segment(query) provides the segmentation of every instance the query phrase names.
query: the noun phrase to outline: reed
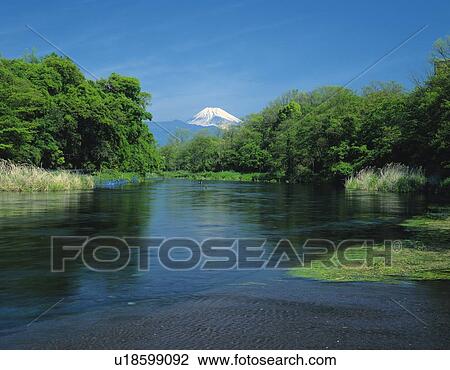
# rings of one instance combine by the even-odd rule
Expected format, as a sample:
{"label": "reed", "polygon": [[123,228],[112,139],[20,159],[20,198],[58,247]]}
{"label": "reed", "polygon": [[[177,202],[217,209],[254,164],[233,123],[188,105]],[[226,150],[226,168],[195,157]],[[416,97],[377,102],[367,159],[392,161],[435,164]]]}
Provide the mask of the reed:
{"label": "reed", "polygon": [[391,192],[398,192],[402,193],[418,191],[424,188],[426,184],[426,178],[422,169],[420,168],[413,168],[400,164],[386,164],[382,169],[366,168],[358,172],[357,174],[350,177],[345,181],[345,189],[354,190],[378,191]]}
{"label": "reed", "polygon": [[54,171],[50,171],[34,166],[23,164],[16,164],[10,161],[0,160],[0,191],[28,192],[49,191],[63,191],[93,189],[94,185],[93,177],[86,175],[74,174],[64,170]]}

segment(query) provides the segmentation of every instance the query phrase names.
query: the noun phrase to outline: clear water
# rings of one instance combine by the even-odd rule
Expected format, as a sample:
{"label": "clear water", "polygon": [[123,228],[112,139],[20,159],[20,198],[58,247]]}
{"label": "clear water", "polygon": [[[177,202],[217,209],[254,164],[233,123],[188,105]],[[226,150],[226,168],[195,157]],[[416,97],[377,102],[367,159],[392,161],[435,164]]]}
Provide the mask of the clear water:
{"label": "clear water", "polygon": [[386,239],[410,239],[410,233],[398,225],[402,220],[425,212],[431,203],[437,203],[422,195],[372,194],[361,192],[348,193],[337,188],[299,185],[211,182],[203,186],[194,181],[180,180],[157,180],[139,185],[130,185],[115,189],[100,189],[88,192],[70,193],[0,194],[0,333],[9,333],[27,324],[64,297],[64,302],[56,306],[41,319],[46,320],[93,311],[101,312],[115,306],[135,305],[143,300],[156,306],[167,305],[213,289],[217,292],[241,284],[265,284],[287,276],[286,271],[203,271],[196,269],[184,272],[172,272],[152,264],[150,272],[138,272],[134,261],[124,270],[114,273],[98,273],[88,270],[80,264],[72,264],[66,273],[50,273],[50,236],[87,235],[189,237],[200,241],[209,237],[224,237],[237,238],[248,237],[267,238],[273,241],[286,237],[297,245],[307,238],[327,238],[337,241],[349,238],[368,238],[380,241]]}

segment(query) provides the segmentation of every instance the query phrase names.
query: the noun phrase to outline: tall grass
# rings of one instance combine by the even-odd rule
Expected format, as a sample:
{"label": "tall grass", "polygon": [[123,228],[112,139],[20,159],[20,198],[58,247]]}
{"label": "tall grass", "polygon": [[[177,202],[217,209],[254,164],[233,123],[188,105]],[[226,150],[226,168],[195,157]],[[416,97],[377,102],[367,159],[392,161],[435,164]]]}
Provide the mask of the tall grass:
{"label": "tall grass", "polygon": [[348,178],[345,183],[346,189],[355,190],[379,191],[390,192],[412,192],[422,190],[426,183],[426,178],[422,169],[420,168],[413,168],[400,164],[386,164],[382,169],[366,168]]}
{"label": "tall grass", "polygon": [[0,160],[0,191],[30,192],[41,191],[58,191],[75,190],[92,189],[94,186],[94,182],[91,176],[75,174],[65,171],[57,171],[51,172],[44,169],[29,165],[17,164],[4,160]]}

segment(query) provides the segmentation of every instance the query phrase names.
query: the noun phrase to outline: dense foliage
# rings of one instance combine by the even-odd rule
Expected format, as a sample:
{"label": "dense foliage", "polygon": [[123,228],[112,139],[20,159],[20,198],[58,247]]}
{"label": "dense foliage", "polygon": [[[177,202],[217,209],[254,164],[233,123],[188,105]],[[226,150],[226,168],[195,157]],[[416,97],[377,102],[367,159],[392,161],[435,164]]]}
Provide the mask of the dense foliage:
{"label": "dense foliage", "polygon": [[0,158],[50,168],[98,170],[106,168],[143,173],[159,168],[159,156],[152,136],[143,120],[150,119],[151,115],[145,110],[151,95],[141,91],[138,79],[112,74],[109,78],[96,81],[87,80],[74,63],[68,59],[52,54],[41,59],[32,55],[19,59],[11,60],[0,58]]}
{"label": "dense foliage", "polygon": [[311,92],[291,91],[274,101],[259,113],[248,116],[240,127],[226,130],[220,138],[201,134],[189,141],[173,141],[161,150],[166,170],[213,171],[263,172],[275,179],[298,182],[319,178],[323,180],[341,179],[366,167],[380,167],[393,162],[416,167],[422,167],[428,175],[449,176],[450,166],[450,67],[448,60],[449,42],[449,38],[436,43],[434,62],[437,70],[410,92],[406,92],[400,85],[393,82],[371,84],[358,94],[349,89],[341,87],[322,87]]}

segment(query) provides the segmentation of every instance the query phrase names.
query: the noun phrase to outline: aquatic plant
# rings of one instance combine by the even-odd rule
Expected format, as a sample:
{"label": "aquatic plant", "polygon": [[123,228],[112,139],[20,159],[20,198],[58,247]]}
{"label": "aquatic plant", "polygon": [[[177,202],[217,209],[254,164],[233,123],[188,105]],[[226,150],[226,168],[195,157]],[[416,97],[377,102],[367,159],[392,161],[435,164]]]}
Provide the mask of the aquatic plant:
{"label": "aquatic plant", "polygon": [[401,193],[417,191],[423,189],[426,183],[426,178],[422,169],[420,168],[413,168],[400,164],[391,163],[380,169],[370,168],[366,168],[360,171],[355,175],[349,177],[345,182],[346,189],[351,190],[383,191],[388,192],[401,192]]}
{"label": "aquatic plant", "polygon": [[[291,270],[291,274],[295,276],[320,280],[347,282],[348,281],[377,281],[394,282],[400,280],[450,280],[450,250],[429,250],[422,248],[405,248],[398,251],[392,251],[392,261],[391,265],[384,264],[382,261],[375,260],[373,265],[369,266],[365,264],[362,266],[341,266],[337,260],[336,256],[332,256],[333,266],[328,266],[319,260],[312,261],[311,267],[299,267]],[[368,254],[368,247],[350,248],[346,253],[346,257],[350,260],[354,260],[365,261]],[[374,246],[374,252],[380,255],[384,252],[384,246]]]}
{"label": "aquatic plant", "polygon": [[437,231],[443,231],[447,232],[450,231],[450,209],[447,207],[435,207],[424,215],[420,216],[415,216],[402,222],[401,225],[402,226],[416,230],[428,229],[434,232]]}
{"label": "aquatic plant", "polygon": [[0,191],[30,192],[39,191],[61,191],[91,189],[94,187],[94,182],[91,176],[72,173],[63,170],[53,171],[46,170],[41,168],[25,164],[16,164],[10,161],[0,160]]}
{"label": "aquatic plant", "polygon": [[440,182],[440,189],[438,189],[442,192],[446,192],[444,193],[450,194],[450,177],[448,177],[444,179]]}

